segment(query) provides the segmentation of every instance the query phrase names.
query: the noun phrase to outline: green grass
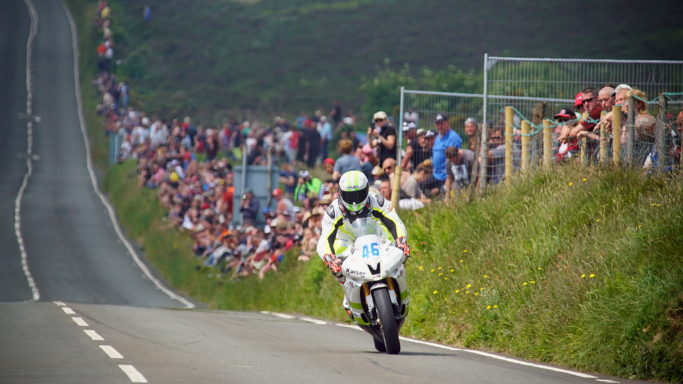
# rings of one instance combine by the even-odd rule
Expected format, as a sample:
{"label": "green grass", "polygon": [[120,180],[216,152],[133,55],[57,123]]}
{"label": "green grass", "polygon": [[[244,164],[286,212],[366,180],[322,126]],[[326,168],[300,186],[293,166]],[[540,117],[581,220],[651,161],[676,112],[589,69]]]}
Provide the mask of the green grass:
{"label": "green grass", "polygon": [[[402,214],[408,228],[414,256],[409,265],[409,283],[412,294],[411,312],[402,334],[459,346],[496,351],[531,359],[617,376],[682,382],[683,376],[683,194],[679,175],[674,179],[644,177],[635,171],[583,168],[564,166],[547,173],[540,172],[514,181],[513,186],[496,188],[479,199],[446,207],[438,204],[418,212]],[[294,254],[288,254],[280,271],[260,282],[256,277],[233,282],[204,267],[190,254],[191,238],[168,225],[154,191],[137,187],[134,162],[108,168],[101,120],[92,113],[97,96],[88,86],[95,68],[91,57],[81,56],[81,78],[85,112],[97,164],[105,171],[103,186],[114,205],[128,236],[144,248],[145,255],[167,282],[177,290],[206,303],[211,308],[295,312],[343,322],[345,316],[340,308],[341,290],[317,260],[307,263],[296,262]],[[81,31],[88,30],[94,5],[82,0],[68,0]],[[82,53],[98,37],[87,33],[81,35]]]}
{"label": "green grass", "polygon": [[[279,114],[289,117],[301,112],[311,113],[318,107],[328,112],[335,98],[358,114],[365,94],[358,89],[364,79],[371,79],[387,64],[392,70],[400,70],[406,63],[418,73],[424,66],[439,72],[453,65],[466,71],[473,69],[480,73],[484,54],[517,56],[640,59],[675,59],[683,40],[675,15],[683,12],[682,2],[669,0],[653,5],[645,3],[628,5],[612,0],[591,4],[590,9],[556,0],[542,2],[522,1],[503,3],[493,0],[454,2],[447,0],[422,1],[418,0],[266,0],[244,1],[227,0],[196,2],[185,0],[149,0],[144,3],[134,0],[112,0],[117,57],[124,60],[116,71],[132,84],[133,98],[144,110],[170,118],[191,115],[204,124],[217,124],[226,116],[263,119]],[[149,4],[153,10],[153,21],[147,25],[142,21],[142,7]],[[589,27],[593,23],[600,24],[603,28]],[[398,87],[391,92],[398,99]]]}

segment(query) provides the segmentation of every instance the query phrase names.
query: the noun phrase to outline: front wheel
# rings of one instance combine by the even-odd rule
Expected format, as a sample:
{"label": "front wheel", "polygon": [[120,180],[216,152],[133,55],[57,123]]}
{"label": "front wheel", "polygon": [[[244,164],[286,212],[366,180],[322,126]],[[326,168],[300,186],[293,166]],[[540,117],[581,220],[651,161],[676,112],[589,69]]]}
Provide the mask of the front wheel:
{"label": "front wheel", "polygon": [[398,354],[400,351],[400,343],[398,335],[398,330],[395,317],[393,311],[393,306],[390,299],[388,291],[385,287],[372,291],[373,300],[376,308],[379,319],[381,332],[384,340],[384,345],[388,354]]}

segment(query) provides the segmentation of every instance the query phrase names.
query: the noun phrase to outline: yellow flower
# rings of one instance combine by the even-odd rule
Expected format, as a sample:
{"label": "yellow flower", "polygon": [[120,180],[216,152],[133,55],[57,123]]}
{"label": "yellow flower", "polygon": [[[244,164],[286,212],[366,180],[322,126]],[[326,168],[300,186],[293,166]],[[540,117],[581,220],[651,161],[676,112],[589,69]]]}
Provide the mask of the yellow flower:
{"label": "yellow flower", "polygon": [[601,222],[601,219],[599,218],[594,221],[598,222]]}
{"label": "yellow flower", "polygon": [[488,310],[492,308],[492,307],[493,306],[489,305],[485,308]]}
{"label": "yellow flower", "polygon": [[434,295],[438,294],[438,290],[434,290],[433,293]]}
{"label": "yellow flower", "polygon": [[592,272],[589,276],[589,278],[594,278],[597,276],[593,273]]}
{"label": "yellow flower", "polygon": [[584,182],[587,182],[587,178],[582,178],[583,183]]}
{"label": "yellow flower", "polygon": [[467,284],[465,288],[469,288],[473,286],[471,284]]}
{"label": "yellow flower", "polygon": [[461,259],[460,258],[459,263],[463,263],[464,261],[465,260]]}
{"label": "yellow flower", "polygon": [[438,276],[443,276],[443,273],[438,273]]}
{"label": "yellow flower", "polygon": [[438,267],[438,270],[443,270],[443,268],[442,267]]}
{"label": "yellow flower", "polygon": [[485,274],[483,276],[484,279],[488,279],[489,277],[489,275]]}
{"label": "yellow flower", "polygon": [[566,185],[571,186],[573,185],[573,182],[570,182]]}
{"label": "yellow flower", "polygon": [[659,207],[662,205],[659,203],[652,203],[651,206],[655,207]]}
{"label": "yellow flower", "polygon": [[537,267],[537,270],[542,270],[542,268],[541,267]]}
{"label": "yellow flower", "polygon": [[536,284],[536,282],[532,280],[533,281],[528,282],[531,284]]}
{"label": "yellow flower", "polygon": [[418,269],[419,271],[423,271],[424,269],[424,268],[421,264],[419,267],[418,265]]}
{"label": "yellow flower", "polygon": [[528,285],[528,282],[522,282],[524,283],[521,285],[526,286]]}
{"label": "yellow flower", "polygon": [[431,273],[435,272],[435,269],[431,269],[430,272],[433,272]]}
{"label": "yellow flower", "polygon": [[498,305],[494,305],[493,308],[498,308]]}
{"label": "yellow flower", "polygon": [[468,294],[470,293],[470,292],[469,290],[464,293]]}
{"label": "yellow flower", "polygon": [[480,291],[483,291],[485,289],[482,287],[481,286]]}
{"label": "yellow flower", "polygon": [[444,277],[444,280],[449,280],[449,278],[448,277]]}
{"label": "yellow flower", "polygon": [[455,272],[455,269],[450,269],[451,274],[452,273]]}
{"label": "yellow flower", "polygon": [[467,249],[463,249],[463,253],[468,253],[468,250]]}
{"label": "yellow flower", "polygon": [[474,295],[477,296],[479,295],[479,292],[475,292]]}
{"label": "yellow flower", "polygon": [[581,278],[585,278],[586,276],[586,274],[581,274]]}
{"label": "yellow flower", "polygon": [[455,292],[456,294],[460,292],[460,291],[461,290],[458,289],[454,290],[454,294]]}

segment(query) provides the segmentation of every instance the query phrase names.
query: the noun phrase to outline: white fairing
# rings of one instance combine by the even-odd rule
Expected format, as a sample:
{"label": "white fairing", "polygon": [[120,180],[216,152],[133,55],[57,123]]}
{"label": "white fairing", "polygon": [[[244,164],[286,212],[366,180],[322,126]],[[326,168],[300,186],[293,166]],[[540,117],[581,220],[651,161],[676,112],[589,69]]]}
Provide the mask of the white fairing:
{"label": "white fairing", "polygon": [[[346,279],[344,286],[345,292],[350,303],[354,318],[359,319],[363,311],[361,302],[361,287],[364,283],[383,280],[390,276],[398,282],[399,293],[403,298],[402,303],[408,305],[407,288],[404,265],[404,255],[402,250],[394,246],[392,242],[382,238],[377,235],[373,234],[358,237],[352,246],[347,249],[344,254],[345,259],[342,265],[342,272]],[[399,302],[394,291],[389,289],[391,301],[395,304]],[[364,298],[368,306],[372,306],[372,295],[368,295]]]}

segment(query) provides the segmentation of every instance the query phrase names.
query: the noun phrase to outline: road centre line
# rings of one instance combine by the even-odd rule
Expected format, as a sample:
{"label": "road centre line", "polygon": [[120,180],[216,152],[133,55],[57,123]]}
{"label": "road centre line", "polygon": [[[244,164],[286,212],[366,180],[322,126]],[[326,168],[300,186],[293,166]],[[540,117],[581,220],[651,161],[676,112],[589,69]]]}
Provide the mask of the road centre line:
{"label": "road centre line", "polygon": [[112,346],[108,345],[99,345],[100,349],[101,349],[112,359],[123,359],[123,356],[115,349]]}
{"label": "road centre line", "polygon": [[88,324],[83,318],[79,317],[72,317],[72,320],[79,326],[83,327],[87,327],[88,325]]}
{"label": "road centre line", "polygon": [[146,379],[134,366],[130,365],[119,365],[119,368],[127,375],[131,382],[136,383],[147,383]]}
{"label": "road centre line", "polygon": [[104,337],[103,339],[96,331],[92,330],[84,330],[84,334],[85,333],[94,341],[104,341]]}
{"label": "road centre line", "polygon": [[65,314],[70,315],[74,315],[76,314],[74,310],[69,307],[61,307],[61,308]]}
{"label": "road centre line", "polygon": [[60,301],[53,301],[54,305],[55,303],[56,305],[62,307],[67,305],[64,302]]}

